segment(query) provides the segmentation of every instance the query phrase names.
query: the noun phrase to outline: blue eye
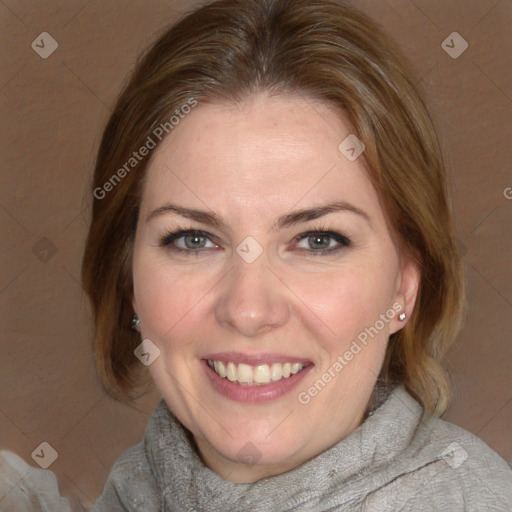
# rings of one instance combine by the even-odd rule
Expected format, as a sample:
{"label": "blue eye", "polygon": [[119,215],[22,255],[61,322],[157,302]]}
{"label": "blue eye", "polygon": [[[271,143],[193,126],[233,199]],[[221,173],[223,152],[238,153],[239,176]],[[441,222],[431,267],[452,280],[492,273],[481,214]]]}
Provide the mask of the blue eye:
{"label": "blue eye", "polygon": [[332,253],[351,245],[351,241],[346,237],[337,232],[325,231],[309,231],[309,232],[298,236],[295,240],[301,242],[306,241],[307,247],[302,247],[300,248],[315,255],[322,255]]}
{"label": "blue eye", "polygon": [[[218,249],[219,245],[212,241],[212,235],[206,232],[192,229],[181,230],[165,234],[160,238],[159,245],[180,254],[188,255],[195,254],[197,257],[204,249]],[[313,256],[332,254],[342,249],[351,245],[351,241],[343,235],[337,232],[321,230],[316,230],[301,234],[294,238],[294,241],[299,242],[296,246],[300,252],[306,253]],[[300,246],[304,241],[306,246]]]}
{"label": "blue eye", "polygon": [[[180,230],[176,232],[164,235],[160,240],[160,245],[164,247],[169,247],[173,250],[180,253],[187,253],[198,252],[197,249],[204,249],[215,248],[219,247],[210,240],[210,236],[208,233],[196,230]],[[207,242],[210,242],[211,246],[206,246]]]}

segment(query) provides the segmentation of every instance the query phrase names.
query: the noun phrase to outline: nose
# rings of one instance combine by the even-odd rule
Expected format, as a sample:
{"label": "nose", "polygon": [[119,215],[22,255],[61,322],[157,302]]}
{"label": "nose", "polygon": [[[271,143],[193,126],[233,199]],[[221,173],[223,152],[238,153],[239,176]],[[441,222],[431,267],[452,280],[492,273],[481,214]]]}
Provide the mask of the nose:
{"label": "nose", "polygon": [[223,281],[221,292],[215,308],[215,314],[218,322],[225,328],[237,332],[245,337],[252,338],[280,327],[286,324],[289,318],[290,312],[286,297],[286,287],[268,266],[267,261],[262,257],[250,264],[235,256],[235,267],[227,275]]}

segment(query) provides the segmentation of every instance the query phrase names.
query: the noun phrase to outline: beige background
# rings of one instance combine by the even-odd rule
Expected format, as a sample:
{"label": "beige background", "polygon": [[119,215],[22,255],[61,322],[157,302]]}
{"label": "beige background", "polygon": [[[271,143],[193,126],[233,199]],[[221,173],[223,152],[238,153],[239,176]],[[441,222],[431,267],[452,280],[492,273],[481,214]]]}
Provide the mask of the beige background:
{"label": "beige background", "polygon": [[[0,218],[3,235],[0,270],[0,287],[2,342],[0,365],[0,447],[10,449],[35,466],[30,454],[44,440],[58,451],[58,458],[50,467],[58,476],[62,493],[79,496],[86,503],[95,499],[100,493],[112,464],[127,447],[138,442],[159,395],[142,398],[134,409],[115,403],[101,392],[92,370],[87,306],[79,282],[81,256],[89,217],[88,187],[100,134],[122,83],[142,48],[164,27],[198,2],[170,1],[30,1],[0,0],[1,38],[0,84],[1,124],[1,175]],[[512,201],[505,197],[507,189],[512,197],[512,107],[512,2],[508,0],[367,0],[355,3],[381,23],[395,37],[416,66],[431,94],[448,146],[460,243],[464,246],[468,273],[470,308],[468,322],[449,358],[457,397],[445,418],[477,434],[508,461],[512,461],[512,304],[511,239]],[[468,50],[453,60],[440,45],[455,30],[470,44]],[[45,30],[58,42],[58,48],[48,59],[42,59],[30,45]]]}

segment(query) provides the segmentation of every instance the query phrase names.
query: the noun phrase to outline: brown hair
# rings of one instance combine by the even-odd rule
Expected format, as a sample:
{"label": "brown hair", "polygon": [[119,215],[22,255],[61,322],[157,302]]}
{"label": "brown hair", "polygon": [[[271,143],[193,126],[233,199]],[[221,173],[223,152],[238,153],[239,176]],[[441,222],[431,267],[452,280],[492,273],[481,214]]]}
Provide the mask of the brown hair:
{"label": "brown hair", "polygon": [[95,170],[92,221],[85,248],[82,272],[84,288],[90,299],[94,320],[94,345],[97,371],[105,389],[118,399],[131,400],[147,376],[133,352],[141,337],[130,328],[132,284],[131,258],[141,196],[141,186],[150,157],[131,162],[133,169],[126,165],[135,150],[145,145],[160,125],[172,129],[168,120],[193,99],[199,103],[209,101],[240,102],[257,91],[297,94],[321,100],[340,110],[366,146],[364,155],[370,178],[381,200],[392,231],[404,252],[420,264],[421,281],[414,313],[406,327],[391,336],[382,372],[386,379],[403,382],[409,391],[429,410],[440,415],[447,407],[450,395],[449,381],[439,362],[461,327],[465,302],[463,268],[456,247],[453,223],[447,198],[445,165],[434,126],[419,84],[400,53],[374,22],[348,5],[332,0],[220,0],[196,10],[164,33],[139,62],[119,98],[102,137]]}

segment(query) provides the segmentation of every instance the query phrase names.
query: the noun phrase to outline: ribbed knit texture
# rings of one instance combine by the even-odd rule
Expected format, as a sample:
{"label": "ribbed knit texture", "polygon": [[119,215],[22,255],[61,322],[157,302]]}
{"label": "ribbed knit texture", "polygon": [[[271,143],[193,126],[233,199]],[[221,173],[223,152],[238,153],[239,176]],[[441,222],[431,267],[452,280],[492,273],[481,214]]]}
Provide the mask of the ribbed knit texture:
{"label": "ribbed knit texture", "polygon": [[95,504],[98,512],[136,511],[145,512],[207,512],[363,511],[367,512],[432,511],[486,511],[512,512],[512,471],[508,464],[481,440],[463,429],[428,414],[403,386],[397,386],[352,434],[310,461],[286,473],[261,480],[252,484],[236,484],[222,478],[204,465],[197,454],[189,433],[174,417],[163,400],[158,405],[148,424],[143,441],[125,452],[118,460],[112,470],[102,495]]}

